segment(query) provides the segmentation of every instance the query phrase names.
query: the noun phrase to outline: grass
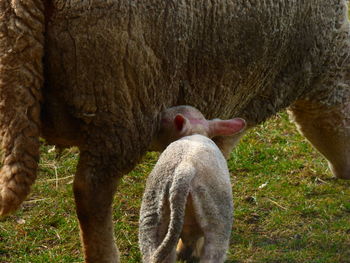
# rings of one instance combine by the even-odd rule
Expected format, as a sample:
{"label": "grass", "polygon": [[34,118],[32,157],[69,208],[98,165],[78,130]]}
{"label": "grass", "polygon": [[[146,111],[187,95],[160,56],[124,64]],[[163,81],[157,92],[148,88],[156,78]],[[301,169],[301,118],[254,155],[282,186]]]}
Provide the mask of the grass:
{"label": "grass", "polygon": [[[229,166],[232,176],[235,210],[234,215],[235,219],[227,262],[234,263],[262,262],[277,263],[293,263],[297,262],[318,263],[343,263],[350,262],[350,182],[333,178],[328,169],[325,161],[296,130],[294,125],[289,122],[286,114],[282,113],[249,132],[234,151],[229,161]],[[72,181],[78,157],[78,149],[65,150],[59,159],[51,146],[43,145],[38,178],[28,199],[17,213],[0,220],[0,263],[39,262],[83,262],[79,239],[79,228],[75,214],[72,190]],[[122,180],[114,202],[114,215],[116,239],[122,256],[122,262],[140,262],[140,255],[137,242],[138,216],[141,198],[146,178],[156,161],[157,155],[149,152],[145,157],[142,163]]]}

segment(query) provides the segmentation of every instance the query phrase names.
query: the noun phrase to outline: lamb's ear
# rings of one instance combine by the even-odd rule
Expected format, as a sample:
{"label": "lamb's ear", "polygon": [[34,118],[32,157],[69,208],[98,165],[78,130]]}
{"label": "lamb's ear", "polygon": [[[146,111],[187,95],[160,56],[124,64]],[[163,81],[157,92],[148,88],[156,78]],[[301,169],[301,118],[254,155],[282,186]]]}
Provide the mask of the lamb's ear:
{"label": "lamb's ear", "polygon": [[189,129],[190,124],[188,119],[181,114],[177,114],[174,118],[174,125],[178,134],[181,136],[185,136]]}
{"label": "lamb's ear", "polygon": [[238,118],[233,118],[235,119],[226,120],[222,120],[216,119],[209,121],[209,137],[220,136],[231,136],[243,131],[244,130],[246,126],[246,122],[244,119]]}

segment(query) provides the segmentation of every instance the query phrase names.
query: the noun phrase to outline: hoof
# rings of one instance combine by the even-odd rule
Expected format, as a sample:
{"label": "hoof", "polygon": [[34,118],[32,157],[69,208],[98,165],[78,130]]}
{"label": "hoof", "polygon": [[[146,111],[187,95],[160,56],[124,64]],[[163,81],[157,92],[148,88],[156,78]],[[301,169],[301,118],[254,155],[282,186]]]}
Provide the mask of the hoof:
{"label": "hoof", "polygon": [[350,180],[350,166],[342,167],[336,166],[328,162],[329,167],[334,175],[336,177],[340,179]]}

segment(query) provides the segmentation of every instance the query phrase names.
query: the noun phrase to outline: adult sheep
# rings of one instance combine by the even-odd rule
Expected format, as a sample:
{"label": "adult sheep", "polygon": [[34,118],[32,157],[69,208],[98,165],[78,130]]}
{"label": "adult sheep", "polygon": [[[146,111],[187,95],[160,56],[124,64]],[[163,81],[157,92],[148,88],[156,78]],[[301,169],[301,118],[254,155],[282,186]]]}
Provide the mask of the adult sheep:
{"label": "adult sheep", "polygon": [[[4,215],[16,209],[25,198],[35,178],[39,153],[38,136],[42,135],[48,142],[62,147],[79,146],[80,158],[74,182],[74,191],[86,262],[119,262],[112,229],[111,204],[118,180],[123,174],[131,170],[148,148],[151,139],[156,132],[160,110],[173,105],[186,104],[195,106],[209,118],[243,117],[251,127],[290,105],[291,114],[301,131],[328,160],[335,176],[350,179],[350,34],[346,0],[263,0],[186,0],[0,0],[0,131],[4,157],[0,177],[0,213]],[[215,138],[219,145],[222,138]]]}

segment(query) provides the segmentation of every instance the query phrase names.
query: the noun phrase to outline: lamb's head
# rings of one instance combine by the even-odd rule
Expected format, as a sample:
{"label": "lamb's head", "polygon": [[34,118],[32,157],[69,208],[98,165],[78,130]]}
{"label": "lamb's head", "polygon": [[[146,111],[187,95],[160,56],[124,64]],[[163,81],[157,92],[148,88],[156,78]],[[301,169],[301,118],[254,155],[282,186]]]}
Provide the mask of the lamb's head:
{"label": "lamb's head", "polygon": [[185,105],[169,108],[163,111],[161,115],[160,128],[158,133],[153,140],[150,147],[150,150],[161,151],[165,149],[170,143],[183,137],[195,134],[200,134],[212,138],[218,136],[232,136],[241,132],[245,129],[246,123],[243,119],[237,118],[226,120],[215,119],[211,120],[207,120],[200,111],[193,107]]}

